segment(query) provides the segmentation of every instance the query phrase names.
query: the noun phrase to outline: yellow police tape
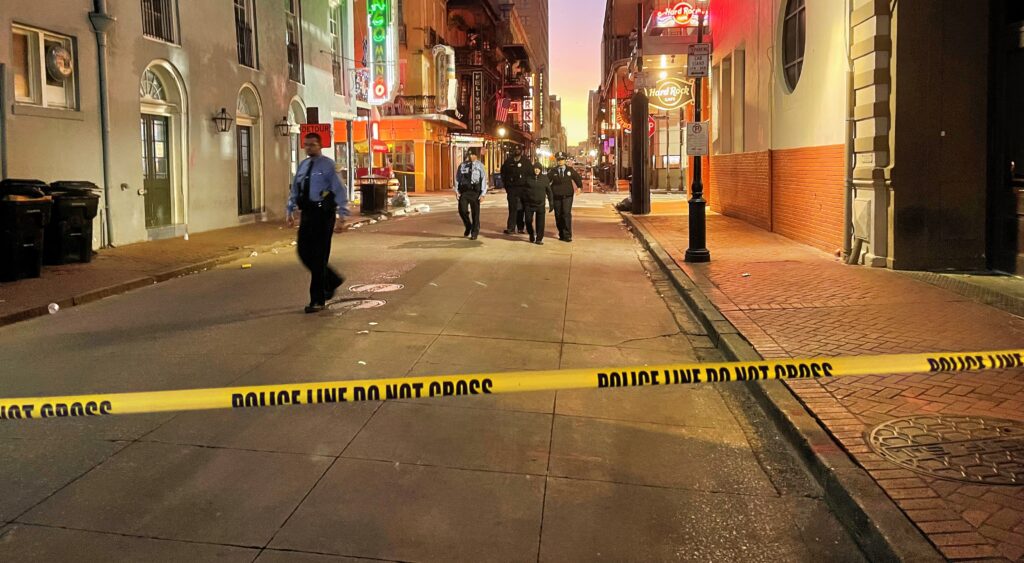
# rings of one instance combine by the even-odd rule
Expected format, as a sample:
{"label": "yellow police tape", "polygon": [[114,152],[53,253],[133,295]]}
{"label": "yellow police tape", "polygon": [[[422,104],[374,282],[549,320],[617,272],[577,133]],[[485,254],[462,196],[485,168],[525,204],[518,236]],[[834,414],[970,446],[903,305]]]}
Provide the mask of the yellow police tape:
{"label": "yellow police tape", "polygon": [[489,374],[407,377],[327,382],[70,396],[0,399],[0,420],[80,417],[214,409],[238,409],[434,397],[464,396],[551,390],[617,388],[779,380],[822,379],[849,376],[894,373],[929,373],[1010,369],[1024,367],[1024,349],[960,353],[918,354],[775,360],[740,362],[674,364]]}

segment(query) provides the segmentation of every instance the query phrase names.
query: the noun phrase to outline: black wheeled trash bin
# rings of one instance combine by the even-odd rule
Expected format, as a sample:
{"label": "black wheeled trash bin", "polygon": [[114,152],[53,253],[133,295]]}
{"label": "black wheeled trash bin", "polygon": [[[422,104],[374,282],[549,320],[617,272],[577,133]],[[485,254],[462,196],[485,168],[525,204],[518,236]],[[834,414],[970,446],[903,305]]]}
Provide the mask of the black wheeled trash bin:
{"label": "black wheeled trash bin", "polygon": [[43,190],[47,184],[37,180],[7,179],[0,182],[0,281],[14,281],[24,278],[40,277],[44,247],[44,229],[50,218],[51,200]]}
{"label": "black wheeled trash bin", "polygon": [[381,176],[372,175],[360,177],[360,213],[364,215],[374,215],[382,213],[386,210],[388,198],[388,178]]}
{"label": "black wheeled trash bin", "polygon": [[95,184],[85,181],[61,181],[52,183],[45,191],[53,198],[51,218],[44,235],[44,260],[46,264],[63,264],[75,262],[87,263],[92,261],[93,223],[98,211],[99,189]]}

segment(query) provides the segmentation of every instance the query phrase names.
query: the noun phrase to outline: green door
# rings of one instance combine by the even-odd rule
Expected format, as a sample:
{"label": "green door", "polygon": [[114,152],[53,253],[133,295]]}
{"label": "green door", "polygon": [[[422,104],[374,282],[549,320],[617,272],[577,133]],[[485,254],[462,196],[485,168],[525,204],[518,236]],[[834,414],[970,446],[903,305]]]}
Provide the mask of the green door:
{"label": "green door", "polygon": [[169,134],[169,118],[164,116],[141,114],[141,131],[144,178],[145,219],[147,228],[165,227],[173,224],[172,191]]}

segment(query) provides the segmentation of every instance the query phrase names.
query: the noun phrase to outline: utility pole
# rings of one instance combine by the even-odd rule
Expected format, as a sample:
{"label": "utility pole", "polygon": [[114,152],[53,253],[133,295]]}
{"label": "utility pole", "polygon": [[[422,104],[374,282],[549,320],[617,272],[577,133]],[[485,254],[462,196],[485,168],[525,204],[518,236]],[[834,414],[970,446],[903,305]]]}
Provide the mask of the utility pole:
{"label": "utility pole", "polygon": [[[688,224],[689,246],[685,253],[685,261],[697,263],[710,262],[710,253],[706,246],[706,201],[703,194],[702,169],[702,156],[696,155],[693,162],[693,180],[691,186],[691,197],[688,203],[689,211]],[[694,121],[700,124],[702,120],[702,78],[698,75],[695,79],[695,95]],[[704,26],[709,0],[698,0],[697,5],[699,10],[698,31],[698,44],[703,44]]]}

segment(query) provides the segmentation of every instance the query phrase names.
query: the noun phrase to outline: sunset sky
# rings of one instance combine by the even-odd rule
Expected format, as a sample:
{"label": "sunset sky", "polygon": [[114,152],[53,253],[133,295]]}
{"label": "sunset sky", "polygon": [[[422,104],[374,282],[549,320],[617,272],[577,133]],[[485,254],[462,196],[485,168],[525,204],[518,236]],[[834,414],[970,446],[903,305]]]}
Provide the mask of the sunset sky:
{"label": "sunset sky", "polygon": [[573,145],[587,138],[587,107],[589,90],[596,88],[600,79],[600,50],[605,0],[549,0],[549,43],[551,71],[551,93],[559,95],[562,100],[563,124],[567,130],[568,144]]}

